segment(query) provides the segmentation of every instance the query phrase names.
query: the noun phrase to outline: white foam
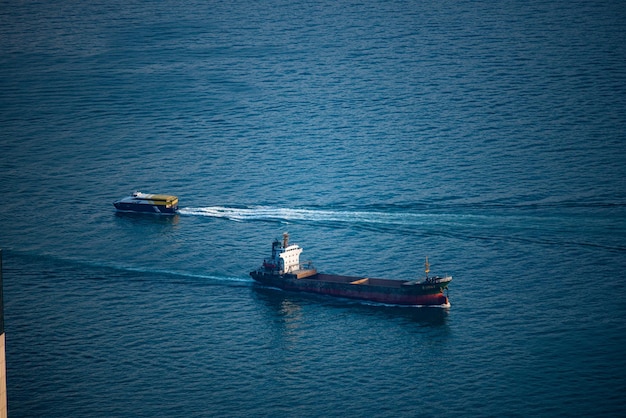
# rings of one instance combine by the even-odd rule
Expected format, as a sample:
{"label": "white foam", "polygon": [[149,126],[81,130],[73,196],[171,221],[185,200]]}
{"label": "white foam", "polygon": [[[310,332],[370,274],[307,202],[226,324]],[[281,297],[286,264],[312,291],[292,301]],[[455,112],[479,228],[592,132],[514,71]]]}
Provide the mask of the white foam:
{"label": "white foam", "polygon": [[297,221],[332,222],[382,224],[405,225],[420,225],[436,223],[455,223],[460,221],[459,216],[444,214],[398,213],[359,211],[343,211],[299,209],[259,206],[257,207],[240,208],[217,206],[209,206],[207,207],[191,207],[179,209],[179,213],[183,215],[203,216],[217,218],[222,218],[240,222],[260,220],[286,222]]}

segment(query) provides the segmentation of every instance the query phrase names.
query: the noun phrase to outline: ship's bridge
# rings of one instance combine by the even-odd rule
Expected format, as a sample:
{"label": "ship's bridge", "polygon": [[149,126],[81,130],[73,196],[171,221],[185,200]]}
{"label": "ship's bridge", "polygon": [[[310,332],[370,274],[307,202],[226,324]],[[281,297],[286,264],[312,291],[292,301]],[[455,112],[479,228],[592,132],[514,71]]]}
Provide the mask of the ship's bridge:
{"label": "ship's bridge", "polygon": [[302,251],[302,248],[295,244],[281,249],[279,256],[281,259],[281,269],[285,272],[290,272],[294,271],[299,270],[300,266],[299,258]]}
{"label": "ship's bridge", "polygon": [[251,273],[255,278],[255,275],[263,276],[268,275],[273,277],[276,276],[288,275],[297,279],[301,279],[314,276],[318,273],[309,262],[306,268],[302,268],[300,264],[300,255],[303,249],[296,244],[289,245],[289,234],[284,232],[282,246],[280,241],[276,240],[272,243],[272,254],[269,262],[264,261],[262,267],[256,272]]}

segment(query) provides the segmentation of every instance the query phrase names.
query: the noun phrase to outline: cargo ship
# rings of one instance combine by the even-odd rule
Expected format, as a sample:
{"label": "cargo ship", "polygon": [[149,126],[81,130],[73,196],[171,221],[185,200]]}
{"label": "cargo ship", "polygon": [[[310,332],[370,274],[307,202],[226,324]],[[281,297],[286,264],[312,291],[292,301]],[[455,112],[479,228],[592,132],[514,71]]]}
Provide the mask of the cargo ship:
{"label": "cargo ship", "polygon": [[296,244],[289,245],[289,235],[285,232],[282,243],[276,239],[272,244],[271,258],[265,260],[261,266],[249,274],[252,278],[263,285],[277,288],[288,291],[306,292],[375,302],[384,304],[410,306],[426,306],[449,307],[450,303],[447,294],[447,288],[452,279],[452,276],[436,277],[429,277],[430,266],[426,257],[425,270],[426,277],[421,280],[404,280],[348,276],[318,273],[310,262],[300,264],[300,255],[303,249]]}
{"label": "cargo ship", "polygon": [[173,215],[177,213],[178,207],[178,197],[170,195],[156,194],[149,194],[136,191],[129,196],[114,202],[113,204],[118,211],[123,212],[148,213],[167,215]]}

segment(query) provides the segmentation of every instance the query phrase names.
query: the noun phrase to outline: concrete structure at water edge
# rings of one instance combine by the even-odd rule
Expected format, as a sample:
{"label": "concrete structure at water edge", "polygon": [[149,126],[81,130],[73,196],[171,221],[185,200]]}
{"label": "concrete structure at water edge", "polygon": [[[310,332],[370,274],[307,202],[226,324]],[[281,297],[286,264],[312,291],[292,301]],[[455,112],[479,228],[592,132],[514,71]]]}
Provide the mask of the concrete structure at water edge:
{"label": "concrete structure at water edge", "polygon": [[4,319],[3,289],[2,264],[2,251],[0,248],[0,418],[7,418],[7,399],[6,376],[5,340]]}

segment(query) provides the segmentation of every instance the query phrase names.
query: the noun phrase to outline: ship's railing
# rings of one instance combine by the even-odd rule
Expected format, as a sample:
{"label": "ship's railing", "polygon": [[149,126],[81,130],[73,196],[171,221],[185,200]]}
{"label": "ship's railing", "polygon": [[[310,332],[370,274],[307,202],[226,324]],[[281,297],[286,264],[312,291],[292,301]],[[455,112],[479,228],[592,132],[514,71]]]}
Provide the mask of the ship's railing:
{"label": "ship's railing", "polygon": [[309,269],[314,269],[313,264],[311,260],[307,260],[307,261],[302,262],[299,264],[299,268],[300,270]]}

